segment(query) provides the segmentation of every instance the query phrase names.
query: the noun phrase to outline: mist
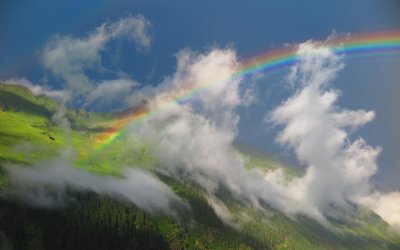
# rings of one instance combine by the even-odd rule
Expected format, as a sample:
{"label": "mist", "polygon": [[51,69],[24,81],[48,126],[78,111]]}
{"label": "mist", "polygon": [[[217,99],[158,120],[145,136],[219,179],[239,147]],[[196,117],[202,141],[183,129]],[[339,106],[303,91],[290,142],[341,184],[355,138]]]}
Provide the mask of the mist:
{"label": "mist", "polygon": [[[364,200],[373,198],[379,204],[383,204],[386,196],[376,191],[372,179],[378,169],[376,159],[382,149],[371,146],[362,138],[355,136],[356,130],[374,119],[376,113],[365,110],[350,110],[340,107],[336,104],[341,92],[333,87],[333,83],[339,73],[345,66],[342,59],[320,43],[310,41],[299,45],[297,55],[300,61],[292,67],[287,79],[293,89],[293,95],[267,113],[265,120],[269,126],[278,126],[281,130],[275,141],[282,146],[293,150],[297,159],[306,169],[304,175],[295,177],[289,182],[281,169],[265,173],[257,170],[250,171],[246,169],[242,160],[232,145],[237,133],[237,124],[240,118],[235,111],[238,107],[245,104],[240,88],[244,79],[237,79],[233,82],[226,81],[210,93],[206,91],[185,104],[169,103],[167,108],[140,126],[132,128],[131,137],[138,137],[149,145],[149,149],[160,161],[159,169],[177,179],[194,182],[204,188],[213,204],[223,204],[215,195],[220,187],[224,188],[236,199],[256,209],[263,210],[261,202],[265,202],[293,218],[297,215],[304,215],[318,221],[322,224],[328,226],[327,216],[348,221],[357,206],[367,206],[372,209],[391,225],[398,223],[393,217],[394,212],[384,215],[382,207],[368,205]],[[176,88],[181,88],[190,83],[211,82],[214,70],[222,78],[229,79],[229,73],[234,71],[240,65],[233,50],[224,50],[216,49],[202,55],[197,55],[186,50],[177,54],[178,65],[177,72],[160,85],[167,84]],[[229,223],[229,211],[222,206],[214,206],[216,212]],[[149,105],[156,110],[162,99],[162,93],[152,99]]]}
{"label": "mist", "polygon": [[18,197],[31,205],[49,208],[65,204],[66,198],[66,192],[68,188],[77,191],[91,191],[95,193],[130,202],[150,213],[162,212],[167,214],[174,215],[175,213],[174,209],[187,205],[178,197],[173,192],[167,185],[162,182],[153,174],[131,167],[127,167],[122,170],[120,178],[109,176],[95,175],[73,167],[69,161],[61,158],[57,158],[37,165],[31,166],[7,165],[4,168],[10,178],[10,186],[1,194],[6,197]]}

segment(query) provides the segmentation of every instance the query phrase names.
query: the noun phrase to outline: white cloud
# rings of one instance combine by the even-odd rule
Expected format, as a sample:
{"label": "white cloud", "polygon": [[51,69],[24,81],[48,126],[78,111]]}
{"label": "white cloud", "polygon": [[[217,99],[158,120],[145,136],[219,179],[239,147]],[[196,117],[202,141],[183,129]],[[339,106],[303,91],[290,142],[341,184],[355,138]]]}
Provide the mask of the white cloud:
{"label": "white cloud", "polygon": [[[231,193],[234,198],[254,207],[262,209],[259,203],[260,199],[285,212],[290,213],[294,205],[289,194],[284,186],[266,180],[261,172],[255,171],[247,171],[241,159],[232,145],[236,134],[238,117],[236,113],[236,108],[247,103],[240,90],[241,79],[228,79],[239,66],[235,54],[232,50],[214,50],[206,54],[198,55],[185,51],[178,53],[178,63],[177,72],[163,83],[154,93],[154,98],[149,99],[148,104],[152,110],[158,110],[162,112],[155,112],[145,123],[133,126],[131,137],[137,137],[149,145],[150,153],[156,155],[160,162],[159,171],[171,175],[180,180],[193,182],[204,188],[212,200],[213,207],[226,223],[231,224],[229,211],[217,197],[217,192],[221,187]],[[174,98],[169,98],[173,92],[172,97],[180,96],[190,90],[200,88],[209,82],[218,84],[192,97],[187,103],[176,103]]]}
{"label": "white cloud", "polygon": [[[230,50],[212,51],[207,54],[198,55],[186,50],[178,53],[178,61],[177,72],[160,86],[159,92],[155,91],[155,98],[148,104],[157,110],[162,106],[162,111],[153,116],[149,121],[138,128],[134,133],[150,145],[150,151],[158,157],[163,164],[163,170],[177,178],[193,181],[203,187],[211,196],[215,197],[215,192],[222,186],[236,198],[258,208],[261,200],[290,215],[303,214],[316,219],[322,223],[326,223],[325,216],[337,216],[336,209],[345,211],[351,208],[350,203],[357,203],[361,197],[368,196],[372,190],[370,179],[376,171],[375,160],[380,148],[373,148],[360,139],[350,142],[348,136],[349,132],[373,119],[375,113],[362,110],[354,111],[341,109],[335,105],[339,92],[330,87],[330,83],[342,67],[341,60],[328,49],[309,42],[299,46],[300,63],[293,68],[291,75],[299,88],[294,95],[273,111],[269,119],[285,127],[279,136],[278,141],[295,149],[298,159],[308,167],[305,175],[297,178],[288,183],[281,169],[265,174],[255,171],[247,171],[232,146],[236,133],[237,122],[239,118],[236,113],[236,107],[247,104],[239,90],[241,79],[223,81],[219,79],[229,79],[238,66],[234,52]],[[188,103],[180,104],[172,102],[167,98],[171,92],[184,93],[188,90],[201,88],[205,83],[218,83],[214,86],[192,97]]]}
{"label": "white cloud", "polygon": [[142,16],[135,16],[121,19],[113,23],[104,23],[98,27],[85,38],[77,38],[70,36],[57,35],[52,37],[45,46],[42,56],[42,62],[46,69],[50,70],[53,74],[65,80],[70,90],[79,94],[85,94],[93,89],[93,83],[86,73],[87,69],[101,68],[101,57],[100,53],[104,50],[107,43],[113,39],[126,38],[134,40],[140,48],[148,48],[151,40],[147,33],[150,23]]}
{"label": "white cloud", "polygon": [[217,198],[218,190],[222,188],[231,194],[234,198],[258,209],[262,209],[259,202],[261,200],[284,212],[293,214],[294,202],[284,185],[266,180],[261,172],[246,170],[242,161],[232,145],[234,132],[218,126],[210,119],[200,114],[196,113],[190,105],[180,105],[172,103],[167,104],[157,103],[150,103],[155,109],[162,107],[162,112],[155,114],[143,124],[135,124],[129,136],[140,139],[149,146],[149,153],[158,157],[160,164],[158,170],[185,182],[187,181],[195,183],[202,187],[207,193],[208,197],[213,197],[213,206],[216,211],[226,223],[233,224],[228,219],[232,217]]}
{"label": "white cloud", "polygon": [[148,34],[148,30],[151,25],[149,21],[139,14],[138,16],[120,19],[119,21],[110,24],[106,30],[109,34],[111,38],[117,38],[123,36],[129,37],[137,43],[139,47],[145,49],[149,47],[151,43],[151,39]]}
{"label": "white cloud", "polygon": [[[107,176],[96,176],[70,166],[68,162],[62,159],[55,159],[40,165],[28,167],[14,165],[5,167],[10,179],[12,185],[7,194],[20,195],[25,201],[42,206],[51,206],[58,202],[63,202],[63,196],[67,187],[77,190],[89,190],[96,193],[108,195],[115,198],[124,199],[133,203],[139,207],[150,212],[162,211],[172,214],[174,213],[172,207],[178,205],[185,205],[173,192],[167,185],[151,174],[137,169],[127,168],[122,172],[123,178],[118,178]],[[49,185],[55,188],[58,193],[57,195],[49,193]]]}
{"label": "white cloud", "polygon": [[[240,96],[239,87],[240,79],[229,79],[239,65],[234,50],[220,50],[216,49],[204,54],[197,54],[188,50],[184,50],[177,54],[178,67],[176,72],[172,77],[168,78],[154,90],[148,90],[153,96],[147,103],[154,111],[161,108],[162,112],[158,112],[145,123],[133,130],[131,136],[138,137],[148,143],[150,152],[156,155],[162,164],[158,170],[185,181],[189,180],[202,186],[208,193],[209,197],[214,197],[212,200],[218,213],[227,221],[231,218],[224,207],[214,194],[221,185],[236,196],[241,197],[241,178],[245,170],[241,164],[231,144],[236,133],[236,126],[239,118],[235,112],[236,108],[245,102]],[[182,96],[187,93],[193,93],[192,89],[202,89],[210,84],[214,85],[197,93],[184,103],[176,103],[174,98]]]}
{"label": "white cloud", "polygon": [[36,85],[31,82],[25,78],[12,78],[1,82],[2,82],[6,84],[11,84],[20,85],[30,89],[35,96],[42,95],[44,95],[53,99],[61,101],[67,99],[69,95],[69,91],[59,90],[53,90],[44,86],[40,85]]}
{"label": "white cloud", "polygon": [[118,79],[114,80],[109,80],[103,81],[97,85],[95,89],[88,94],[87,99],[85,106],[91,106],[95,105],[97,109],[100,109],[114,104],[125,104],[127,99],[134,89],[134,88],[138,86],[138,83],[130,79]]}
{"label": "white cloud", "polygon": [[358,204],[361,198],[370,195],[373,188],[369,180],[377,171],[376,158],[381,149],[371,147],[361,138],[351,142],[348,136],[350,131],[374,119],[374,112],[362,110],[352,111],[340,108],[335,104],[340,92],[329,85],[343,66],[340,58],[332,53],[329,49],[311,42],[307,42],[299,46],[298,54],[300,61],[292,70],[290,77],[293,86],[299,86],[295,94],[275,109],[267,119],[284,127],[278,137],[277,141],[294,149],[296,156],[301,163],[307,166],[305,175],[289,184],[287,192],[295,191],[297,194],[293,196],[297,204],[298,212],[321,218],[325,215],[331,215],[333,209],[347,210],[351,208],[350,203]]}
{"label": "white cloud", "polygon": [[150,99],[154,98],[154,97],[158,91],[157,88],[150,85],[145,85],[138,89],[132,93],[124,99],[125,104],[129,107],[133,107],[142,106],[149,102]]}
{"label": "white cloud", "polygon": [[235,129],[239,118],[235,112],[235,109],[244,102],[240,97],[239,86],[241,79],[231,79],[231,76],[236,72],[240,65],[239,61],[237,60],[235,51],[231,49],[222,50],[215,49],[205,54],[197,54],[191,51],[187,50],[180,51],[177,55],[177,70],[171,81],[175,89],[194,89],[199,90],[198,94],[192,97],[193,102],[199,101],[203,112],[210,119],[222,128],[230,130]]}
{"label": "white cloud", "polygon": [[391,226],[396,233],[400,233],[400,192],[396,192],[384,193],[375,192],[374,194],[364,199],[360,202],[370,208]]}

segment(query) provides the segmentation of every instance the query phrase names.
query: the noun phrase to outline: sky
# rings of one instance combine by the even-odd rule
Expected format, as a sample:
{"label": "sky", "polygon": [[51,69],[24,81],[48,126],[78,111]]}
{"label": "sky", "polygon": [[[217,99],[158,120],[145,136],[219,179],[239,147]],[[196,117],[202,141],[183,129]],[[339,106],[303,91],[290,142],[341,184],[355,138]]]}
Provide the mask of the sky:
{"label": "sky", "polygon": [[[113,99],[97,99],[106,89],[107,83],[116,79],[121,82],[113,82],[122,92],[130,88],[161,85],[179,69],[176,58],[183,49],[205,53],[214,48],[234,48],[239,61],[280,48],[286,44],[299,44],[311,39],[324,40],[333,34],[351,34],[400,29],[400,2],[396,0],[379,1],[375,0],[299,1],[189,1],[183,0],[161,1],[56,1],[52,0],[26,1],[4,1],[0,2],[0,79],[4,81],[23,78],[31,83],[62,91],[68,83],[80,79],[98,87],[85,103],[76,101],[69,104],[96,109],[120,108]],[[350,135],[355,138],[362,137],[372,146],[383,148],[377,159],[380,168],[374,177],[379,187],[389,190],[400,190],[400,155],[397,151],[400,147],[400,128],[399,102],[400,56],[378,58],[343,58],[345,66],[334,80],[334,86],[341,91],[336,104],[351,109],[373,110],[376,118]],[[237,140],[282,158],[296,166],[302,165],[297,159],[294,150],[283,146],[275,141],[281,128],[264,122],[265,116],[293,94],[293,90],[285,80],[290,68],[262,74],[244,84],[256,92],[254,103],[237,108],[240,116]],[[72,64],[69,71],[60,72],[46,52],[51,52],[57,42],[75,39],[85,39],[104,23],[107,23],[104,33],[98,32],[99,50],[92,53],[101,55],[101,65],[94,65],[97,61],[83,61],[89,65],[83,76]],[[142,17],[127,25],[134,31],[144,27],[146,32],[131,39],[124,39],[125,34],[116,31],[114,35],[109,35],[114,28],[113,24],[125,18]],[[72,87],[79,93],[85,92],[81,85]],[[89,47],[84,52],[91,52]],[[150,39],[147,44],[145,37]]]}

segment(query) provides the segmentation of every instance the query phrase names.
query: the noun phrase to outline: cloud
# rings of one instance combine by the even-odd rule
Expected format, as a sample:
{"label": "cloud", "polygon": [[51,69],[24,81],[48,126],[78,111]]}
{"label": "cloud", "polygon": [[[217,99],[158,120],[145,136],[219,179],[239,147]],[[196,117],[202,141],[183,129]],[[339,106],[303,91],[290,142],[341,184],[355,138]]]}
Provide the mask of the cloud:
{"label": "cloud", "polygon": [[223,222],[226,224],[231,226],[237,229],[241,229],[240,225],[237,223],[235,223],[232,215],[227,206],[215,196],[209,194],[207,197],[207,200],[210,206],[212,207],[216,214],[221,220]]}
{"label": "cloud", "polygon": [[89,92],[94,88],[93,83],[85,72],[90,69],[100,69],[102,66],[100,53],[105,50],[105,46],[109,41],[121,38],[133,39],[140,48],[145,49],[149,47],[151,40],[148,34],[148,30],[151,24],[144,17],[139,15],[139,16],[124,18],[112,23],[104,23],[93,31],[85,38],[77,38],[66,35],[56,35],[50,38],[44,48],[42,56],[42,62],[45,68],[57,76],[66,81],[68,88],[78,94],[85,94]]}
{"label": "cloud", "polygon": [[[232,146],[236,134],[238,118],[236,111],[237,107],[247,104],[240,89],[241,79],[232,80],[229,77],[239,65],[233,50],[218,50],[199,55],[187,50],[177,54],[178,65],[176,73],[162,83],[156,91],[152,91],[155,97],[148,99],[148,105],[153,109],[162,111],[155,114],[146,122],[132,129],[130,136],[139,138],[149,145],[150,153],[156,155],[160,161],[159,170],[180,180],[193,182],[204,188],[217,213],[229,224],[232,217],[217,195],[221,188],[231,193],[234,198],[257,209],[263,209],[261,203],[266,203],[292,217],[299,214],[305,215],[315,219],[325,225],[329,225],[326,216],[345,219],[349,213],[353,212],[354,204],[363,205],[362,200],[374,193],[371,177],[377,172],[376,158],[381,149],[372,147],[361,138],[351,141],[349,135],[358,128],[373,120],[375,112],[363,110],[349,110],[339,107],[336,103],[340,92],[332,86],[332,82],[343,67],[342,60],[327,48],[320,44],[308,42],[300,45],[298,51],[299,63],[293,67],[289,78],[297,89],[293,95],[268,114],[268,121],[281,126],[282,130],[277,139],[279,143],[293,149],[299,161],[307,167],[304,176],[294,177],[289,181],[282,169],[265,173],[257,170],[250,171],[245,168],[242,160]],[[171,91],[184,92],[188,89],[196,89],[210,82],[217,83],[215,90],[211,88],[201,92],[185,102],[165,102],[165,98]]]}
{"label": "cloud", "polygon": [[133,107],[142,106],[149,102],[150,99],[154,98],[154,97],[158,91],[158,88],[150,85],[145,85],[137,89],[124,99],[125,104],[129,107]]}
{"label": "cloud", "polygon": [[[240,195],[241,175],[245,174],[235,151],[231,145],[236,133],[236,126],[239,118],[235,111],[237,107],[245,103],[240,96],[239,86],[241,79],[231,80],[230,76],[234,73],[239,65],[234,51],[229,49],[223,50],[215,49],[203,54],[198,54],[188,50],[183,50],[177,54],[177,71],[158,86],[156,90],[148,90],[154,97],[148,99],[148,105],[155,110],[161,108],[163,112],[159,112],[146,122],[132,130],[130,136],[138,137],[149,145],[150,153],[156,155],[161,163],[158,170],[184,181],[190,181],[198,184],[206,190],[218,212],[224,211],[224,219],[228,221],[230,217],[215,195],[220,185],[231,191],[236,195]],[[181,103],[167,99],[173,92],[173,96],[180,96],[194,89],[199,89],[211,83],[216,84],[192,96],[189,101]]]}
{"label": "cloud", "polygon": [[101,109],[112,105],[121,104],[126,104],[126,100],[132,92],[134,88],[138,86],[138,83],[130,79],[117,79],[115,80],[109,80],[103,81],[97,85],[95,89],[88,94],[87,99],[85,106],[91,106],[95,105],[97,109]]}
{"label": "cloud", "polygon": [[[90,174],[82,170],[73,168],[68,162],[63,159],[55,159],[40,165],[32,166],[28,168],[23,166],[9,165],[4,168],[10,177],[11,185],[7,195],[16,195],[21,196],[24,200],[36,205],[43,206],[53,206],[55,203],[64,201],[63,196],[67,187],[77,190],[89,190],[99,194],[104,194],[113,197],[126,200],[149,212],[157,212],[161,211],[173,214],[172,207],[184,204],[173,192],[170,188],[153,175],[138,169],[130,168],[125,168],[122,173],[123,177],[119,178],[108,176],[98,176]],[[55,188],[57,192],[56,194],[49,192]],[[49,188],[50,185],[53,189]]]}
{"label": "cloud", "polygon": [[34,95],[36,96],[40,95],[44,95],[53,99],[60,101],[64,100],[69,97],[69,93],[68,91],[60,90],[53,90],[44,86],[40,85],[36,85],[31,82],[25,78],[12,78],[1,82],[2,82],[6,84],[14,84],[23,86],[31,90]]}
{"label": "cloud", "polygon": [[361,203],[365,205],[371,209],[390,225],[395,233],[400,233],[400,192],[396,192],[384,193],[375,192],[374,194],[369,197],[366,197]]}
{"label": "cloud", "polygon": [[[269,182],[261,171],[248,171],[245,167],[242,160],[232,145],[237,132],[237,124],[239,117],[236,113],[237,106],[247,105],[246,94],[240,92],[240,85],[243,79],[229,79],[239,65],[233,50],[213,50],[204,54],[195,54],[186,50],[178,54],[178,63],[177,72],[171,77],[165,80],[158,90],[154,92],[154,98],[148,99],[148,105],[154,110],[162,110],[153,115],[144,123],[132,127],[129,136],[140,139],[149,146],[149,151],[158,158],[160,163],[158,170],[177,179],[195,183],[204,189],[217,214],[227,223],[233,225],[229,211],[218,198],[218,191],[222,189],[230,193],[234,198],[258,209],[262,209],[260,201],[266,202],[281,210],[289,213],[293,206],[290,197],[284,186]],[[218,84],[195,95],[186,102],[165,101],[165,96],[170,96],[171,91],[175,93],[186,93],[188,89],[197,89],[208,83],[214,83]]]}
{"label": "cloud", "polygon": [[[268,181],[261,171],[248,171],[245,167],[242,160],[232,145],[236,129],[231,123],[229,127],[224,123],[220,126],[209,117],[200,113],[188,103],[181,105],[176,103],[162,104],[149,102],[156,110],[161,104],[162,112],[155,114],[143,124],[135,124],[128,136],[141,139],[149,148],[149,153],[156,156],[160,163],[157,170],[184,182],[195,183],[204,189],[209,200],[216,212],[225,223],[233,225],[229,211],[218,198],[218,193],[221,189],[230,193],[233,198],[257,209],[263,209],[259,201],[266,202],[276,208],[289,214],[294,205],[285,186]],[[232,126],[231,130],[225,129]],[[234,124],[237,120],[231,120]]]}
{"label": "cloud", "polygon": [[168,77],[155,88],[146,86],[133,94],[128,102],[133,103],[140,101],[153,99],[153,104],[168,102],[172,102],[170,95],[180,99],[182,105],[186,102],[193,107],[201,114],[208,119],[217,124],[217,126],[225,128],[229,131],[235,132],[237,123],[239,118],[235,111],[237,107],[249,105],[254,98],[255,93],[251,91],[246,91],[243,98],[239,85],[241,81],[239,77],[235,79],[230,78],[239,69],[240,64],[233,49],[220,49],[216,48],[202,54],[186,49],[179,51],[176,56],[177,60],[177,67],[176,71],[173,75]]}
{"label": "cloud", "polygon": [[351,208],[351,204],[358,204],[361,198],[370,195],[373,189],[370,179],[377,171],[376,158],[381,149],[372,147],[361,138],[351,141],[349,137],[350,132],[370,121],[374,118],[374,112],[362,110],[353,111],[340,108],[335,104],[340,92],[332,87],[331,83],[343,66],[340,58],[327,48],[311,42],[307,42],[300,45],[298,51],[299,63],[293,67],[289,78],[294,86],[298,86],[296,93],[269,114],[268,120],[276,124],[282,125],[282,130],[276,140],[281,144],[286,145],[293,149],[298,160],[307,167],[305,175],[288,184],[288,192],[297,192],[293,197],[297,204],[298,212],[316,216],[321,218],[326,215],[331,216],[333,211],[337,209],[347,211]]}
{"label": "cloud", "polygon": [[116,38],[120,37],[125,36],[134,40],[139,47],[140,48],[145,49],[149,47],[151,43],[151,39],[148,34],[148,30],[151,25],[150,22],[141,15],[137,15],[139,16],[124,18],[119,20],[119,21],[109,24],[106,30],[111,38]]}

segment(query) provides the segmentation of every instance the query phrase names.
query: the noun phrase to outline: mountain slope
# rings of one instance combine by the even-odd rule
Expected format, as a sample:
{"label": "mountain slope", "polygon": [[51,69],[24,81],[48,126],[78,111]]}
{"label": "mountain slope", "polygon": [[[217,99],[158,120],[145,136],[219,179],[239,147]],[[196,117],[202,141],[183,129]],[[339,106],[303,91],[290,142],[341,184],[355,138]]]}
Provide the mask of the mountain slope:
{"label": "mountain slope", "polygon": [[[160,164],[154,156],[149,155],[145,144],[138,141],[127,149],[122,139],[104,150],[98,151],[91,142],[113,119],[114,115],[95,114],[70,110],[66,112],[71,129],[65,127],[53,117],[59,109],[58,104],[44,96],[36,97],[25,87],[0,84],[0,102],[2,109],[0,113],[0,189],[8,194],[0,196],[0,240],[19,249],[152,249],[338,249],[400,249],[400,238],[389,233],[388,225],[371,211],[359,208],[355,212],[351,223],[347,222],[331,220],[333,229],[327,229],[311,219],[300,217],[292,219],[264,204],[265,211],[257,211],[234,199],[225,190],[220,190],[219,199],[223,200],[232,216],[233,227],[224,224],[210,205],[204,190],[190,182],[184,183],[156,172],[154,173],[176,193],[179,197],[190,205],[190,210],[177,210],[177,216],[173,217],[161,214],[150,215],[130,203],[111,197],[71,188],[66,191],[64,202],[53,207],[35,207],[8,193],[8,178],[2,167],[13,163],[23,164],[27,166],[57,157],[69,147],[73,147],[77,154],[75,166],[98,175],[113,175],[118,177],[123,166],[136,166],[151,171],[155,170],[156,164]],[[289,177],[300,174],[289,167],[248,147],[237,147],[248,169],[257,168],[266,171],[282,167]],[[48,193],[56,195],[56,191],[50,187]],[[54,126],[46,125],[55,119]]]}

